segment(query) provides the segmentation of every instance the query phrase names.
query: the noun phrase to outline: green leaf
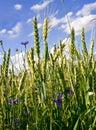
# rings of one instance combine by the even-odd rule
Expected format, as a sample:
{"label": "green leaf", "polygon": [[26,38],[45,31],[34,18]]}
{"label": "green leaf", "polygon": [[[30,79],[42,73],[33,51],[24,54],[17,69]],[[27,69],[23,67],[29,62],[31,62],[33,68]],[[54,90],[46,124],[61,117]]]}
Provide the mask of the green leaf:
{"label": "green leaf", "polygon": [[79,122],[79,117],[78,120],[77,120],[73,129],[73,130],[77,130]]}
{"label": "green leaf", "polygon": [[48,113],[48,108],[45,108],[45,109],[42,114],[40,125],[41,130],[43,126],[43,122],[46,117],[47,111]]}

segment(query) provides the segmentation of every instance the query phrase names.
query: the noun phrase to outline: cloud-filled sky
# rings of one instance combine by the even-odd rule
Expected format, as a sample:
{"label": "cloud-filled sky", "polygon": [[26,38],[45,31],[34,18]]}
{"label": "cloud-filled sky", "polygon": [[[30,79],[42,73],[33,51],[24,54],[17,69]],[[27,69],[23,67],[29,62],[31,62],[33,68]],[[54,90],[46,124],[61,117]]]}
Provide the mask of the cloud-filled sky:
{"label": "cloud-filled sky", "polygon": [[[52,48],[53,44],[58,42],[60,39],[63,40],[70,34],[70,27],[74,27],[76,33],[76,37],[78,38],[81,32],[82,27],[85,27],[86,32],[87,36],[86,41],[90,40],[91,36],[96,39],[96,0],[64,0],[64,3],[62,3],[62,0],[0,0],[0,40],[2,40],[4,45],[5,50],[9,50],[7,49],[11,47],[12,55],[15,55],[15,50],[17,47],[20,51],[24,49],[20,42],[29,41],[27,48],[28,50],[32,45],[33,47],[33,35],[32,20],[36,15],[37,17],[38,23],[38,27],[41,31],[43,21],[46,16],[47,18],[48,16],[50,29],[49,28],[48,40],[49,48]],[[77,44],[79,44],[80,40],[77,40]],[[41,46],[41,50],[42,48],[42,40],[40,44]],[[89,42],[87,42],[87,46],[89,46]],[[96,42],[95,44],[95,52],[96,50]],[[0,52],[2,51],[0,47]],[[41,39],[41,34],[40,37]]]}

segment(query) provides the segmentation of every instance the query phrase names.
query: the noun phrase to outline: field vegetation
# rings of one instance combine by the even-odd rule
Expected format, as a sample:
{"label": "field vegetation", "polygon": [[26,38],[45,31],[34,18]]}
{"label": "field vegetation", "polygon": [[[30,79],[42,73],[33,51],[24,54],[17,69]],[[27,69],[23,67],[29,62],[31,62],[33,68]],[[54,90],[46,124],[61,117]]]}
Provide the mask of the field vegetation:
{"label": "field vegetation", "polygon": [[[10,53],[10,48],[7,53],[5,50],[2,62],[0,66],[0,130],[95,130],[96,128],[96,62],[94,58],[93,52],[94,44],[94,39],[91,39],[90,44],[90,51],[87,50],[85,38],[84,28],[82,29],[81,34],[81,39],[82,49],[77,49],[76,47],[75,32],[74,28],[71,29],[71,33],[69,37],[70,44],[69,45],[69,58],[64,54],[66,43],[63,43],[61,39],[58,43],[59,46],[54,45],[54,51],[55,52],[51,53],[48,48],[48,42],[47,38],[48,32],[48,20],[46,17],[44,20],[42,30],[42,36],[44,48],[43,55],[41,56],[40,44],[40,40],[39,31],[37,25],[37,19],[35,16],[33,20],[34,38],[34,47],[30,47],[30,51],[26,51],[26,56],[28,65],[28,67],[21,71],[21,72],[15,75],[15,68],[13,63],[10,70],[10,64],[11,60]],[[23,44],[26,50],[27,42],[21,44]],[[3,44],[0,45],[3,47]]]}

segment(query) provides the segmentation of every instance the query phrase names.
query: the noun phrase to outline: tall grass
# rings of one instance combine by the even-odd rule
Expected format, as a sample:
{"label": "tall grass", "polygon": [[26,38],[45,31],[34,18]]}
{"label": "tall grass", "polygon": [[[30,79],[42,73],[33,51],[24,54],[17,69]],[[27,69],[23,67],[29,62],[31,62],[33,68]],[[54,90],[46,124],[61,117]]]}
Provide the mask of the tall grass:
{"label": "tall grass", "polygon": [[[94,40],[91,41],[90,46],[90,50],[88,53],[86,45],[84,29],[82,29],[81,37],[82,51],[77,49],[75,43],[75,33],[74,29],[71,30],[69,51],[70,49],[70,56],[68,60],[64,55],[65,48],[65,44],[60,39],[59,44],[59,49],[54,45],[54,54],[50,53],[48,49],[47,35],[48,33],[48,20],[44,19],[42,36],[44,45],[44,54],[41,58],[40,53],[40,48],[39,33],[37,25],[37,19],[36,16],[33,20],[34,36],[34,47],[30,48],[29,52],[26,52],[26,55],[28,63],[28,70],[25,69],[21,74],[15,75],[14,68],[14,64],[11,70],[9,69],[10,55],[10,48],[8,52],[4,52],[4,55],[2,63],[0,66],[0,129],[5,130],[64,130],[94,130],[96,127],[96,62],[93,55]],[[37,60],[34,58],[37,57]]]}

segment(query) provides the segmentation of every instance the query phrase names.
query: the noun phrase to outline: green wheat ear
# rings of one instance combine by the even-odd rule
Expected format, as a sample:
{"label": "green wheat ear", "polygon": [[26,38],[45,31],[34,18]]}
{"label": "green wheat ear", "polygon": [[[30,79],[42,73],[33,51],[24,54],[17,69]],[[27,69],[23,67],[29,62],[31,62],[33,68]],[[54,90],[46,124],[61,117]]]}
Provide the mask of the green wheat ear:
{"label": "green wheat ear", "polygon": [[52,54],[50,52],[49,56],[50,60],[49,59],[49,63],[53,68],[54,71],[54,60]]}
{"label": "green wheat ear", "polygon": [[45,65],[48,59],[48,45],[47,41],[48,27],[48,22],[47,17],[45,20],[44,18],[43,26],[42,35],[44,42],[44,55]]}
{"label": "green wheat ear", "polygon": [[6,60],[6,52],[4,50],[3,62],[1,68],[1,75],[3,75],[5,70]]}
{"label": "green wheat ear", "polygon": [[39,36],[37,24],[37,19],[38,18],[34,17],[33,21],[33,25],[34,33],[33,31],[34,37],[34,49],[36,53],[36,55],[39,61],[40,57],[40,49]]}
{"label": "green wheat ear", "polygon": [[34,69],[34,50],[31,46],[29,54],[29,59],[31,67],[31,70],[33,74],[35,70]]}
{"label": "green wheat ear", "polygon": [[29,69],[29,73],[30,71],[32,75],[32,79],[34,79],[34,74],[35,70],[34,63],[35,65],[34,56],[34,49],[31,47],[29,52],[27,52],[27,60]]}
{"label": "green wheat ear", "polygon": [[26,72],[25,70],[22,74],[22,76],[19,84],[19,88],[18,89],[20,93],[21,93],[24,88],[24,83],[26,76]]}
{"label": "green wheat ear", "polygon": [[29,52],[26,52],[26,54],[28,66],[30,69],[30,63],[29,56]]}
{"label": "green wheat ear", "polygon": [[70,54],[72,61],[74,61],[75,51],[75,35],[74,28],[72,28],[71,33],[71,42],[69,48]]}
{"label": "green wheat ear", "polygon": [[94,44],[94,40],[92,38],[90,45],[90,59],[92,59],[93,53]]}
{"label": "green wheat ear", "polygon": [[62,68],[63,64],[63,59],[64,61],[63,57],[64,58],[63,54],[63,50],[64,50],[65,45],[60,39],[59,44],[60,48],[59,46],[60,50],[60,58],[59,56],[60,61],[60,65]]}
{"label": "green wheat ear", "polygon": [[89,66],[92,70],[94,67],[94,59],[93,52],[94,44],[94,40],[92,39],[90,43],[90,49],[88,57],[89,55],[88,59],[89,57]]}
{"label": "green wheat ear", "polygon": [[48,18],[44,19],[43,26],[42,36],[45,41],[47,39],[48,29],[48,19],[46,19]]}
{"label": "green wheat ear", "polygon": [[63,52],[65,45],[61,40],[59,41],[60,47],[60,52],[62,56],[63,54]]}
{"label": "green wheat ear", "polygon": [[47,36],[48,32],[48,22],[47,17],[45,20],[44,18],[43,27],[42,34],[44,46],[44,62],[42,66],[42,71],[43,69],[42,73],[43,71],[43,78],[45,82],[46,76],[46,68],[49,55],[48,50]]}
{"label": "green wheat ear", "polygon": [[87,47],[86,48],[85,35],[84,28],[82,28],[81,38],[82,46],[82,51],[84,59],[85,60],[87,60],[88,56]]}
{"label": "green wheat ear", "polygon": [[5,72],[4,73],[6,78],[8,75],[9,64],[10,58],[10,50],[9,48],[8,53],[5,66]]}

